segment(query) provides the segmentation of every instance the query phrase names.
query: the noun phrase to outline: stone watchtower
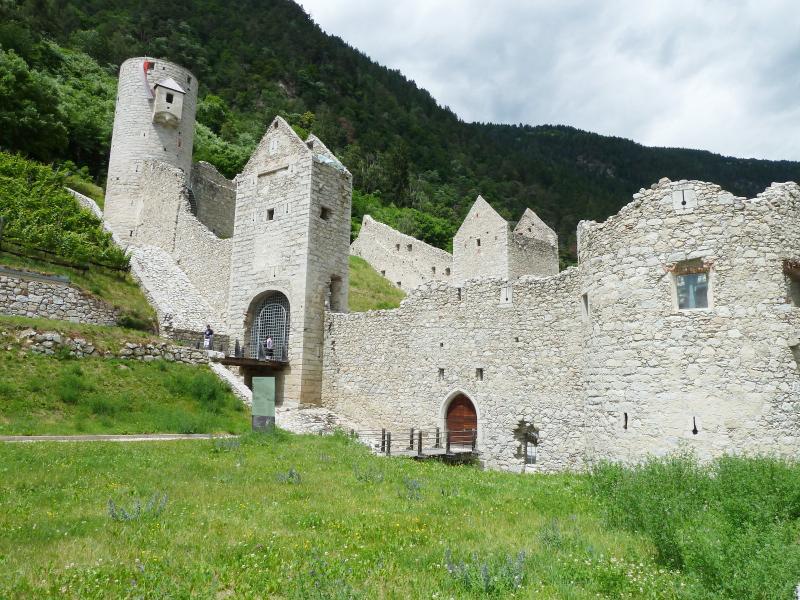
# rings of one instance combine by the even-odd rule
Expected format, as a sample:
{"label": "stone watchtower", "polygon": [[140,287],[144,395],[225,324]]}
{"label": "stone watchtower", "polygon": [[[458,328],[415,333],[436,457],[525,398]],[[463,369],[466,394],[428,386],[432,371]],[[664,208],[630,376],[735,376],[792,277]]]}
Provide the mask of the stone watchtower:
{"label": "stone watchtower", "polygon": [[277,401],[292,404],[319,404],[321,400],[324,315],[326,308],[334,312],[347,311],[349,245],[351,201],[351,174],[314,135],[303,141],[283,119],[277,117],[270,125],[255,152],[236,181],[237,187],[230,284],[228,324],[232,339],[240,339],[246,356],[260,360],[265,353],[277,361],[288,361],[288,366],[275,370]]}
{"label": "stone watchtower", "polygon": [[191,171],[193,139],[197,98],[197,80],[188,70],[166,61],[139,57],[129,59],[122,64],[120,70],[105,201],[104,219],[109,228],[116,234],[118,241],[124,244],[133,238],[139,224],[144,200],[142,191],[144,172],[143,161],[159,161],[184,171],[187,181]]}

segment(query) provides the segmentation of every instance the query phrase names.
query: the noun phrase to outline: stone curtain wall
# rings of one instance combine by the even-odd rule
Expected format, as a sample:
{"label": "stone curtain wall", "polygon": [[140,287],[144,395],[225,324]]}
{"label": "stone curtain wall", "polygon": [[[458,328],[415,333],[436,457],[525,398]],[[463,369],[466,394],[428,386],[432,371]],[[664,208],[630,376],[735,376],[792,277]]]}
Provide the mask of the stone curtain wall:
{"label": "stone curtain wall", "polygon": [[448,253],[400,232],[365,215],[362,221],[362,226],[358,236],[350,246],[350,253],[364,259],[378,272],[391,282],[405,290],[410,290],[427,281],[451,281],[453,257]]}
{"label": "stone curtain wall", "polygon": [[[512,284],[511,303],[501,302],[501,289],[508,283],[501,279],[470,280],[461,290],[440,282],[428,282],[410,294],[398,309],[345,315],[329,314],[325,352],[323,400],[325,406],[368,429],[445,428],[446,402],[459,392],[465,393],[478,409],[478,449],[488,467],[523,470],[523,460],[516,455],[520,446],[511,433],[522,418],[541,429],[537,463],[528,467],[546,472],[581,467],[584,444],[583,409],[582,335],[585,329],[577,301],[577,271],[573,269],[548,279],[521,278]],[[483,368],[483,381],[475,372]]]}
{"label": "stone curtain wall", "polygon": [[114,307],[80,290],[63,283],[39,278],[34,274],[26,274],[18,271],[4,270],[0,275],[0,314],[29,317],[37,317],[82,323],[104,325],[116,325],[119,314]]}
{"label": "stone curtain wall", "polygon": [[206,162],[198,162],[193,165],[190,180],[190,187],[194,196],[197,219],[219,238],[229,238],[233,236],[236,195],[235,184],[218,172],[214,166]]}
{"label": "stone curtain wall", "polygon": [[[581,467],[599,458],[634,462],[687,447],[705,459],[725,453],[797,455],[800,447],[800,368],[796,358],[800,334],[800,308],[790,304],[783,261],[800,259],[800,187],[796,184],[775,184],[754,199],[737,198],[709,183],[662,180],[603,224],[584,222],[579,226],[579,266],[546,278],[522,277],[510,285],[503,279],[471,279],[460,288],[429,282],[410,295],[397,310],[329,316],[325,352],[323,400],[327,407],[369,428],[444,427],[446,400],[459,391],[468,395],[477,407],[479,418],[479,450],[489,467],[523,469],[511,432],[520,418],[539,426],[541,438],[535,470],[550,471]],[[677,310],[674,265],[697,258],[710,269],[710,309]],[[477,368],[483,368],[483,382],[476,377]]]}
{"label": "stone curtain wall", "polygon": [[[646,453],[662,454],[686,445],[704,458],[727,452],[753,454],[763,452],[797,456],[800,445],[800,377],[788,345],[792,333],[797,331],[799,311],[787,303],[782,260],[800,254],[800,190],[796,184],[774,185],[755,199],[736,198],[712,183],[664,181],[635,195],[633,202],[603,224],[582,223],[579,230],[579,255],[582,293],[588,293],[591,332],[586,345],[587,422],[590,426],[586,452],[593,457],[636,461]],[[711,307],[706,310],[677,310],[671,265],[689,259],[700,259],[711,267]],[[623,427],[627,411],[628,429]]]}
{"label": "stone curtain wall", "polygon": [[92,199],[70,188],[64,188],[77,200],[81,206],[94,214],[98,219],[102,220],[103,214],[96,202]]}
{"label": "stone curtain wall", "polygon": [[[157,161],[143,161],[141,193],[145,199],[133,241],[135,246],[155,246],[165,251],[190,281],[196,292],[205,302],[194,302],[197,320],[209,323],[217,330],[224,334],[229,288],[230,264],[233,242],[229,239],[220,239],[191,213],[185,175],[179,170]],[[195,325],[184,322],[175,324],[176,328],[193,329]],[[206,314],[204,303],[210,307],[210,314]],[[186,312],[191,313],[193,308],[189,305]]]}

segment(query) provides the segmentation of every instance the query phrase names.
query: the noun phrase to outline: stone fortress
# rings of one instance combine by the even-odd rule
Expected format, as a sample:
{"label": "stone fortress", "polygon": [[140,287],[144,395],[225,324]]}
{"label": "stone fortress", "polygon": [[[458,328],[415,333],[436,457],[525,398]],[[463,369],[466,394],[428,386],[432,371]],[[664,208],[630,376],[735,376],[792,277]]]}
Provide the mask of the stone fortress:
{"label": "stone fortress", "polygon": [[[349,245],[351,175],[314,135],[302,141],[282,118],[274,119],[246,167],[231,183],[206,164],[190,164],[197,81],[187,70],[163,61],[135,57],[121,67],[104,218],[118,242],[131,250],[133,270],[158,313],[163,335],[194,338],[209,322],[237,358],[241,375],[274,374],[279,400],[286,406],[322,406],[363,428],[446,428],[456,422],[477,429],[477,448],[486,466],[521,471],[580,469],[601,458],[629,462],[687,447],[703,458],[729,453],[797,456],[800,445],[800,187],[795,183],[774,184],[754,199],[739,198],[708,182],[661,180],[603,223],[581,222],[578,229],[578,265],[559,272],[557,235],[529,209],[513,227],[479,196],[454,239],[452,255],[365,217],[359,238]],[[348,253],[364,257],[379,273],[409,292],[399,309],[347,314]],[[265,352],[267,337],[275,347]]]}

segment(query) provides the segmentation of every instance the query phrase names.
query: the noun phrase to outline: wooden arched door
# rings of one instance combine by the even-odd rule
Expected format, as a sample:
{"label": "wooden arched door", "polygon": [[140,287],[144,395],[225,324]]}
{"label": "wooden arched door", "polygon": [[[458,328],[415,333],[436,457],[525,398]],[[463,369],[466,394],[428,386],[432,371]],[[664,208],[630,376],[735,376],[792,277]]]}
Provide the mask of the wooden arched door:
{"label": "wooden arched door", "polygon": [[467,396],[459,394],[448,404],[446,419],[447,428],[450,436],[450,442],[456,444],[471,444],[474,436],[477,431],[477,413],[473,404]]}

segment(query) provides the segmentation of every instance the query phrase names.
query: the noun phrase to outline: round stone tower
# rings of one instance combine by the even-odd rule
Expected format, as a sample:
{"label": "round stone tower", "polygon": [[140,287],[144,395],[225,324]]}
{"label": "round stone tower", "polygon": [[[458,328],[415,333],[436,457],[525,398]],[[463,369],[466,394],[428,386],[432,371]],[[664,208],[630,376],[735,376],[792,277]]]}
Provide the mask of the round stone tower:
{"label": "round stone tower", "polygon": [[134,235],[143,201],[141,192],[143,172],[142,163],[147,160],[160,161],[183,171],[187,181],[190,176],[198,82],[189,70],[163,60],[139,57],[126,60],[120,68],[117,97],[106,192],[104,218],[109,227],[123,244]]}

